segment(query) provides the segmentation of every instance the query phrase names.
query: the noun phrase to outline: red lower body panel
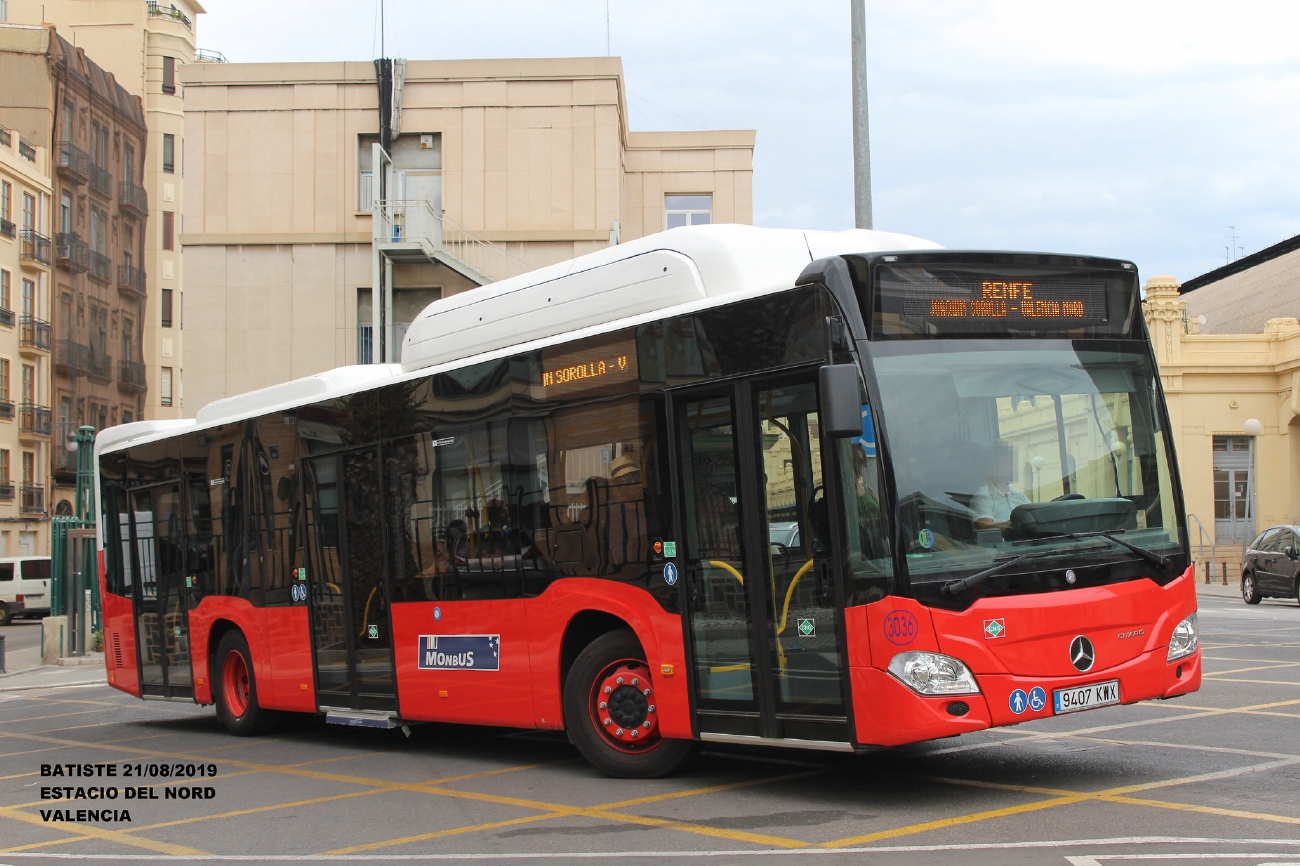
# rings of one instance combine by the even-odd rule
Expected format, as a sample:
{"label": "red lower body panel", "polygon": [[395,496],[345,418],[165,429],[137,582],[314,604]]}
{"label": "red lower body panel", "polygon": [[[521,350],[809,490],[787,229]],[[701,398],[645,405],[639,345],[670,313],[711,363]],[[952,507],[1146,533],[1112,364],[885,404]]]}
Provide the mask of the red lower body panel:
{"label": "red lower body panel", "polygon": [[101,591],[105,656],[108,682],[111,686],[140,698],[138,667],[136,653],[135,630],[132,603],[130,599],[106,592],[101,582]]}

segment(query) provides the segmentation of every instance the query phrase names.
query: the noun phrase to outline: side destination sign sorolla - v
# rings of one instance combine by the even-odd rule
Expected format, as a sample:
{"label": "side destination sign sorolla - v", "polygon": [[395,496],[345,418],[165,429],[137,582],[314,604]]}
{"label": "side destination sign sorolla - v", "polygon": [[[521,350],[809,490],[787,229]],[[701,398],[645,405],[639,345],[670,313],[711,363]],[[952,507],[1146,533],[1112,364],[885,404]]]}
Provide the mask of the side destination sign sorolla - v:
{"label": "side destination sign sorolla - v", "polygon": [[495,671],[499,670],[500,635],[420,635],[419,640],[418,669],[437,670],[472,670]]}

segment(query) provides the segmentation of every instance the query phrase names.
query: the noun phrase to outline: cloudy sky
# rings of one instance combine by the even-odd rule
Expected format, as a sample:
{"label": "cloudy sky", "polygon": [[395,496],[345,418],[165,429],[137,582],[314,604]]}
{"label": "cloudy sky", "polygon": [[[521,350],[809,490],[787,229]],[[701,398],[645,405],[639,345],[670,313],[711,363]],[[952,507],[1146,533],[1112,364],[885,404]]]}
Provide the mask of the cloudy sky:
{"label": "cloudy sky", "polygon": [[[1014,248],[1109,255],[1135,260],[1144,276],[1168,273],[1185,280],[1222,265],[1234,226],[1238,257],[1300,233],[1300,1],[1246,0],[1232,4],[1184,0],[1036,0],[866,0],[875,227],[923,236],[952,248]],[[850,90],[849,0],[473,0],[386,0],[385,53],[410,59],[606,55],[607,33],[611,53],[623,59],[633,130],[740,128],[757,130],[754,189],[757,225],[839,229],[853,226]],[[223,52],[232,62],[367,59],[380,56],[379,0],[208,0],[199,25],[199,46]]]}

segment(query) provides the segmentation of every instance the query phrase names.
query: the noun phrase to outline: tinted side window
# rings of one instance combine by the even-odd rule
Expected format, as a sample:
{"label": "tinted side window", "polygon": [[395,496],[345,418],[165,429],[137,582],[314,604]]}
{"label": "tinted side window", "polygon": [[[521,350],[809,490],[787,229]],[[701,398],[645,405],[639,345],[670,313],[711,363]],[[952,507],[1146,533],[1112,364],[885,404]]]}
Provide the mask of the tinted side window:
{"label": "tinted side window", "polygon": [[34,560],[26,560],[22,562],[21,566],[22,579],[29,580],[49,580],[51,573],[51,561],[44,559],[38,559]]}
{"label": "tinted side window", "polygon": [[14,578],[14,563],[0,563],[0,581],[12,581]]}

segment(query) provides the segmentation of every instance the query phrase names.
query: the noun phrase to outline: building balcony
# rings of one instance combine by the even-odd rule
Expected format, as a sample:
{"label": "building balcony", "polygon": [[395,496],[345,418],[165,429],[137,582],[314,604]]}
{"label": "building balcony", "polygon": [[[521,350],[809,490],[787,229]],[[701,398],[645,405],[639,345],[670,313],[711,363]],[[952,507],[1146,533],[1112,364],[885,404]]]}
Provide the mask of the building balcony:
{"label": "building balcony", "polygon": [[124,264],[118,267],[118,289],[121,294],[134,300],[144,300],[146,296],[146,273],[141,269],[128,264]]}
{"label": "building balcony", "polygon": [[182,11],[172,4],[164,5],[154,0],[149,0],[146,4],[149,17],[163,18],[179,22],[192,31],[192,23],[190,18]]}
{"label": "building balcony", "polygon": [[16,407],[12,400],[5,398],[0,400],[0,419],[5,419],[12,420],[16,415]]}
{"label": "building balcony", "polygon": [[111,383],[113,376],[113,361],[110,355],[97,352],[91,347],[86,355],[86,375],[90,380],[103,384]]}
{"label": "building balcony", "polygon": [[125,393],[135,394],[144,393],[147,389],[145,365],[141,362],[124,360],[119,363],[118,389]]}
{"label": "building balcony", "polygon": [[0,480],[0,501],[9,502],[13,501],[15,497],[15,486],[11,480]]}
{"label": "building balcony", "polygon": [[51,326],[49,322],[25,315],[20,321],[19,341],[20,351],[26,353],[48,353],[51,348]]}
{"label": "building balcony", "polygon": [[88,153],[75,146],[69,141],[61,141],[57,143],[56,170],[60,177],[70,182],[78,184],[86,183],[90,177],[90,157]]}
{"label": "building balcony", "polygon": [[89,352],[89,347],[71,340],[62,339],[55,342],[53,355],[56,372],[69,377],[84,375],[87,371],[87,359]]}
{"label": "building balcony", "polygon": [[51,243],[50,238],[31,229],[25,229],[21,231],[20,252],[20,260],[32,261],[45,265],[51,264]]}
{"label": "building balcony", "polygon": [[122,211],[142,218],[148,216],[148,202],[147,191],[142,187],[134,184],[127,179],[120,182],[120,193],[119,206]]}
{"label": "building balcony", "polygon": [[49,437],[52,431],[52,420],[51,411],[49,407],[31,403],[22,403],[19,408],[20,435],[30,437]]}
{"label": "building balcony", "polygon": [[105,284],[111,283],[112,278],[112,260],[107,256],[92,250],[90,254],[90,278]]}
{"label": "building balcony", "polygon": [[227,63],[229,62],[223,53],[215,50],[205,49],[197,49],[195,52],[195,61],[203,63]]}
{"label": "building balcony", "polygon": [[92,191],[106,198],[111,198],[113,191],[113,176],[108,170],[92,162],[90,168],[90,187]]}
{"label": "building balcony", "polygon": [[55,259],[57,264],[72,271],[83,272],[89,268],[90,260],[90,250],[88,244],[74,232],[58,232],[55,237]]}
{"label": "building balcony", "polygon": [[16,225],[10,220],[0,218],[0,236],[6,237],[12,239],[16,237]]}
{"label": "building balcony", "polygon": [[20,487],[20,512],[34,514],[45,513],[45,489],[43,485],[24,483]]}

